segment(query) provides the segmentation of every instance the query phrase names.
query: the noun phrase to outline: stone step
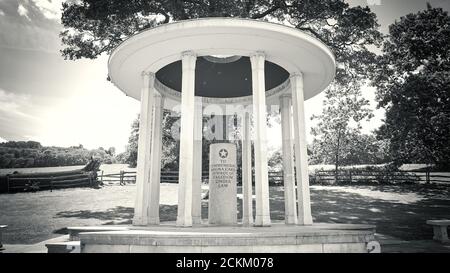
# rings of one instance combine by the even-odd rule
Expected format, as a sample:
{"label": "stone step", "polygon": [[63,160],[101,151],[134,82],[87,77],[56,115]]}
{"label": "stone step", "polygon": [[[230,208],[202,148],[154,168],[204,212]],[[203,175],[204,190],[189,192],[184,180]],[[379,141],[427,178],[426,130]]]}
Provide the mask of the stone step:
{"label": "stone step", "polygon": [[127,230],[131,227],[127,226],[110,226],[107,225],[103,226],[89,226],[71,227],[67,227],[68,233],[69,231],[69,241],[79,241],[79,234],[81,233],[88,232],[92,232],[113,231],[122,231]]}
{"label": "stone step", "polygon": [[80,241],[66,241],[64,242],[57,242],[49,243],[45,244],[48,253],[80,253]]}

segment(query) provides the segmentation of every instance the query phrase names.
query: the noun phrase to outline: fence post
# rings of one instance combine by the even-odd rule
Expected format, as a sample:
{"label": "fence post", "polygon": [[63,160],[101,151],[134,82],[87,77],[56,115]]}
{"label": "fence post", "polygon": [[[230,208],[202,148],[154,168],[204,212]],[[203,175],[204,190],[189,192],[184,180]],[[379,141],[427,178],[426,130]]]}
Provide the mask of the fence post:
{"label": "fence post", "polygon": [[427,168],[426,171],[426,184],[430,184],[430,168]]}
{"label": "fence post", "polygon": [[103,185],[103,176],[104,172],[102,169],[101,174],[101,180],[100,184]]}
{"label": "fence post", "polygon": [[123,185],[124,172],[122,169],[120,172],[120,180],[119,184],[122,185]]}
{"label": "fence post", "polygon": [[7,193],[10,193],[10,175],[8,174],[6,175],[7,185]]}
{"label": "fence post", "polygon": [[50,181],[50,190],[52,193],[53,185],[53,176],[51,176]]}

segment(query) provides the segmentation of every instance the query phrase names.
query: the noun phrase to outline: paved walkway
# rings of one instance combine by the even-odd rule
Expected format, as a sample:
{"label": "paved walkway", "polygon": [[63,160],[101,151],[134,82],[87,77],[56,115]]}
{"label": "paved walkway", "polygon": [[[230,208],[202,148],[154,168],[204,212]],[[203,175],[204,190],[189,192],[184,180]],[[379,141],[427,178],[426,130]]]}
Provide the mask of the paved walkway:
{"label": "paved walkway", "polygon": [[63,235],[52,239],[43,241],[36,244],[3,244],[4,251],[0,251],[0,253],[47,253],[47,249],[45,245],[48,243],[67,241],[69,240],[69,235]]}

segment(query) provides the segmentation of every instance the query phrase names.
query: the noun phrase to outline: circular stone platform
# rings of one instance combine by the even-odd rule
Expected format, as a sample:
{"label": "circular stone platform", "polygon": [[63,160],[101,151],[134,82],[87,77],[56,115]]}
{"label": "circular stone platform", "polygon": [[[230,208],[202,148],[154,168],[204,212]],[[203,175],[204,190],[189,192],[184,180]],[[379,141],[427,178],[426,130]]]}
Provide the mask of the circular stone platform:
{"label": "circular stone platform", "polygon": [[180,92],[181,73],[180,54],[185,51],[193,51],[197,55],[196,94],[205,98],[209,98],[208,102],[220,103],[226,98],[248,97],[251,101],[251,73],[248,57],[258,51],[264,52],[266,60],[265,70],[266,80],[266,92],[272,90],[268,97],[275,93],[284,91],[289,74],[302,73],[304,80],[304,99],[307,100],[324,90],[334,78],[335,72],[335,59],[333,54],[327,46],[317,39],[297,29],[283,25],[254,20],[231,18],[203,18],[205,19],[186,20],[158,26],[134,35],[120,44],[112,53],[108,62],[109,76],[112,82],[127,95],[140,100],[140,93],[142,85],[141,71],[156,73],[158,91],[174,101],[179,100],[176,93]]}
{"label": "circular stone platform", "polygon": [[109,253],[114,252],[126,253],[135,252],[170,252],[175,253],[186,252],[191,253],[232,252],[257,252],[330,253],[368,253],[367,244],[374,240],[375,227],[367,225],[331,224],[315,224],[311,226],[304,226],[286,225],[282,223],[275,223],[270,227],[248,227],[238,226],[234,227],[202,226],[187,228],[176,227],[174,223],[164,223],[159,226],[145,227],[131,227],[127,230],[122,230],[99,232],[83,232],[79,234],[81,245],[81,251],[86,253],[105,252]]}

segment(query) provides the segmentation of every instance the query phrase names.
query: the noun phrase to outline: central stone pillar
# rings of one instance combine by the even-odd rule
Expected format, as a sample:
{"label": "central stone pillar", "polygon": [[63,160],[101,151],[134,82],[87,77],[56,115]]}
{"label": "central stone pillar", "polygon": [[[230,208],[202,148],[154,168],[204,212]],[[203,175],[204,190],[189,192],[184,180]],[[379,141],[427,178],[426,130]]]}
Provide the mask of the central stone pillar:
{"label": "central stone pillar", "polygon": [[209,182],[209,205],[208,214],[209,224],[230,225],[237,225],[237,181],[236,177],[237,173],[236,154],[236,145],[231,143],[218,143],[210,145]]}
{"label": "central stone pillar", "polygon": [[269,203],[268,163],[267,154],[266,117],[265,78],[265,55],[260,52],[250,56],[252,71],[253,106],[253,111],[255,130],[254,148],[255,154],[255,185],[256,205],[255,226],[271,226]]}
{"label": "central stone pillar", "polygon": [[192,193],[193,169],[194,165],[193,161],[194,149],[194,115],[195,99],[194,95],[195,91],[195,76],[196,56],[192,51],[182,53],[182,81],[181,104],[180,154],[179,170],[178,199],[177,221],[177,225],[180,226],[188,227],[192,226]]}

